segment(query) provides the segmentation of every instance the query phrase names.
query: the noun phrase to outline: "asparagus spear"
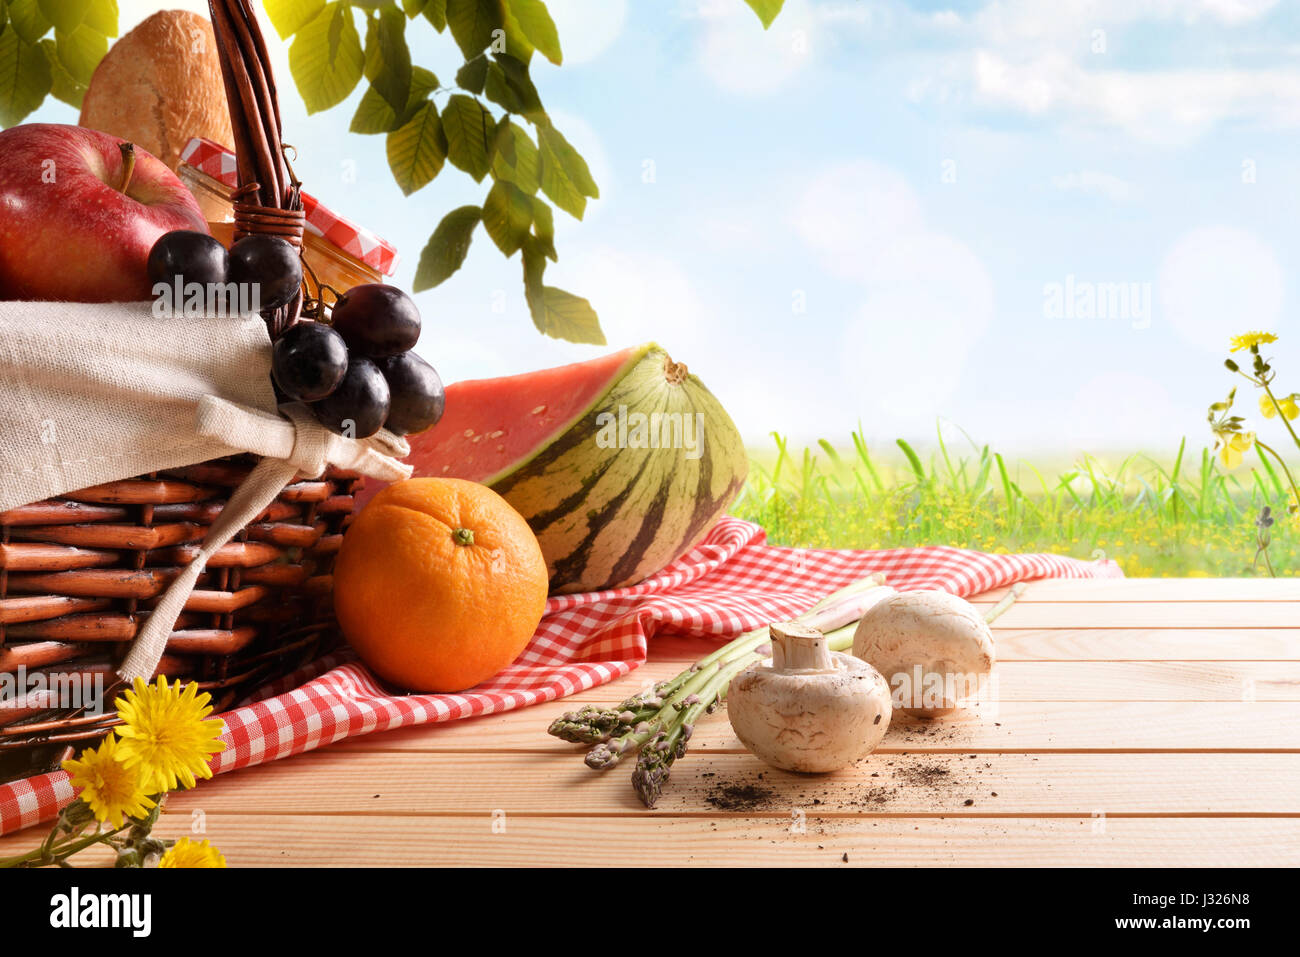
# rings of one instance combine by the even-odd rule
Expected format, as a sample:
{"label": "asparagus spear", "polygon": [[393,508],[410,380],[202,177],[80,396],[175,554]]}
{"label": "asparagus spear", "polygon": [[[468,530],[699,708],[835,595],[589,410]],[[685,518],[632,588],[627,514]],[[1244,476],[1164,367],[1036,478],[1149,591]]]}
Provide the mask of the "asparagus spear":
{"label": "asparagus spear", "polygon": [[[731,678],[752,664],[767,657],[770,649],[760,646],[749,653],[727,660],[692,703],[683,708],[673,719],[650,734],[641,749],[632,779],[633,786],[645,806],[653,808],[669,776],[672,764],[684,755],[696,721],[702,713],[711,712],[725,698]],[[851,623],[826,633],[828,648],[833,651],[844,651],[852,649],[857,620]],[[1016,584],[984,617],[990,625],[1017,600],[1024,590],[1024,584]]]}
{"label": "asparagus spear", "polygon": [[[549,733],[568,741],[595,744],[585,760],[589,767],[600,769],[611,767],[626,753],[640,749],[660,730],[679,719],[684,710],[693,706],[698,698],[705,701],[706,707],[718,697],[709,689],[720,670],[743,659],[747,665],[753,660],[754,651],[768,643],[768,629],[764,627],[746,633],[703,658],[675,677],[659,683],[652,690],[631,697],[612,709],[585,708],[564,714],[550,725]],[[857,620],[871,604],[890,591],[883,588],[884,578],[879,574],[873,574],[827,596],[795,620],[824,632]]]}

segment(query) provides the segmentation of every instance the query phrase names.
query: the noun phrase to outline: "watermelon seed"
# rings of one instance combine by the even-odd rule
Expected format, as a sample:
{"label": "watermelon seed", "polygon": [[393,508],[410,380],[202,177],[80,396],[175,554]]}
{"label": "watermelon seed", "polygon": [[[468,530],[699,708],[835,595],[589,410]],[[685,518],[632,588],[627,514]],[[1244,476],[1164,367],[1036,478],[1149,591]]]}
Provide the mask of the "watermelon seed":
{"label": "watermelon seed", "polygon": [[546,405],[539,405],[532,410],[531,414],[536,415],[543,414],[546,410]]}

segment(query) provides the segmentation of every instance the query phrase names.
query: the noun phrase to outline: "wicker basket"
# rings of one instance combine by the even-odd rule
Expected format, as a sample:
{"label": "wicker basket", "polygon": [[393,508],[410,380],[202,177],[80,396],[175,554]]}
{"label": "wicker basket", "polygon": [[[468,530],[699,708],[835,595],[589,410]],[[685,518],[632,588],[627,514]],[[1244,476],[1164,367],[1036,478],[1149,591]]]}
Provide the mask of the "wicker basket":
{"label": "wicker basket", "polygon": [[[117,720],[110,703],[119,686],[113,671],[161,593],[194,556],[197,543],[257,460],[245,455],[114,482],[0,513],[0,675],[33,675],[102,676],[106,700],[75,709],[0,706],[0,781],[55,768],[72,750],[105,733]],[[236,701],[240,693],[303,664],[338,639],[332,625],[330,572],[361,481],[357,475],[333,469],[317,480],[290,483],[271,506],[210,560],[171,635],[157,673],[198,681],[219,710]],[[284,157],[275,89],[265,45],[247,0],[211,0],[210,5],[235,136],[241,187],[236,213],[237,236],[259,233],[278,235],[301,247],[303,224],[299,186]],[[298,318],[302,297],[266,318],[273,340]]]}

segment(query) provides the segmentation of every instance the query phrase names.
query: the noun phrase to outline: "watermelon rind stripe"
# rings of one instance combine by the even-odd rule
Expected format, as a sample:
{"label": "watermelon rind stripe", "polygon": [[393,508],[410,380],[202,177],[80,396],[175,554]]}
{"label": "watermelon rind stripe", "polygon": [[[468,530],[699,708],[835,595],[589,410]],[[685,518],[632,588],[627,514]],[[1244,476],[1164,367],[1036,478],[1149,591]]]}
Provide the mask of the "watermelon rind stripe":
{"label": "watermelon rind stripe", "polygon": [[[740,491],[748,465],[740,435],[721,404],[693,374],[674,384],[666,378],[668,354],[651,342],[634,351],[601,395],[528,458],[487,482],[527,518],[547,554],[553,592],[601,589],[639,582],[698,542]],[[700,457],[688,460],[680,449],[600,449],[596,443],[596,418],[602,410],[617,414],[620,404],[635,412],[691,415],[704,412],[706,423]],[[584,503],[600,503],[584,513]],[[726,481],[715,493],[714,481]]]}

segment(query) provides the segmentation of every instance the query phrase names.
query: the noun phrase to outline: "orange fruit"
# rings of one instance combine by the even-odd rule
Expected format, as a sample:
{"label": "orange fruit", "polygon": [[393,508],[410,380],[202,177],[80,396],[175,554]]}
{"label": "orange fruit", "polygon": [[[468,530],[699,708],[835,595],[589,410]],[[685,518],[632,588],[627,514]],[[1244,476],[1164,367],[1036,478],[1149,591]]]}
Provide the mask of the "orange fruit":
{"label": "orange fruit", "polygon": [[487,680],[511,664],[527,645],[543,615],[548,589],[548,571],[537,540],[524,519],[501,496],[482,484],[451,478],[417,478],[389,485],[369,502],[347,530],[334,570],[334,606],[342,631],[365,664],[378,676],[405,689],[422,692],[459,692]]}

